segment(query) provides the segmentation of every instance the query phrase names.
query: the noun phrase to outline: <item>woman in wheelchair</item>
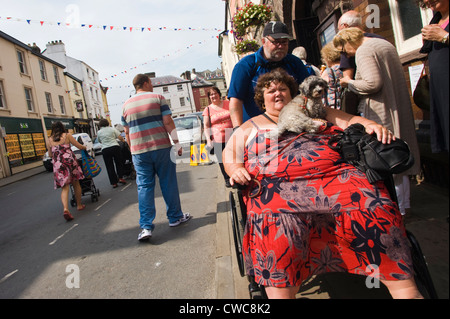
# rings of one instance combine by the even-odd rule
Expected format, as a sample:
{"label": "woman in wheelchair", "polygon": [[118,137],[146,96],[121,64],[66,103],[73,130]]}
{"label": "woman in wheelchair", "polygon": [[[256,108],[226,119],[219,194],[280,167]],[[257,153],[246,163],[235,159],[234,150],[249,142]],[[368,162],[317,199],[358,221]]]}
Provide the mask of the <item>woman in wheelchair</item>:
{"label": "woman in wheelchair", "polygon": [[342,161],[339,154],[329,148],[327,143],[330,137],[353,123],[362,123],[368,133],[376,133],[378,139],[388,144],[394,136],[385,128],[372,121],[329,108],[321,132],[300,135],[287,133],[277,139],[265,133],[276,128],[279,111],[297,94],[298,86],[294,79],[282,70],[278,69],[259,77],[255,92],[255,99],[265,113],[249,120],[236,130],[224,150],[223,161],[231,183],[246,186],[243,195],[247,210],[247,219],[243,243],[243,252],[247,275],[254,276],[257,284],[264,285],[268,298],[294,298],[303,281],[314,275],[330,272],[344,272],[369,276],[381,281],[388,289],[393,298],[422,298],[415,283],[410,250],[398,206],[391,198],[383,182],[369,183],[364,173]]}

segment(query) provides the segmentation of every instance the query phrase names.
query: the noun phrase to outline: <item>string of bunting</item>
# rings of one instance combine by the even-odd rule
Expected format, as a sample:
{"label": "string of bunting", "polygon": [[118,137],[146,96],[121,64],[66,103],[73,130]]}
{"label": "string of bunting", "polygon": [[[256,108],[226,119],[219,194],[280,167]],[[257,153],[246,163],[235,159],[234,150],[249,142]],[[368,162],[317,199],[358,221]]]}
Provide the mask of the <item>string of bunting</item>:
{"label": "string of bunting", "polygon": [[201,27],[197,28],[191,27],[176,28],[172,27],[167,27],[165,26],[161,27],[137,26],[118,26],[108,25],[86,24],[76,24],[65,22],[54,22],[42,20],[37,20],[16,18],[8,16],[6,17],[1,17],[0,15],[0,20],[20,22],[26,23],[30,25],[33,24],[38,24],[42,26],[46,25],[57,26],[64,26],[70,28],[98,29],[102,29],[106,31],[127,31],[131,32],[136,31],[144,32],[153,31],[207,31],[222,32],[223,30],[216,28],[205,28]]}
{"label": "string of bunting", "polygon": [[[121,75],[125,75],[130,71],[146,65],[150,63],[156,62],[169,57],[177,54],[184,50],[188,50],[194,46],[194,44],[190,44],[184,48],[176,50],[171,54],[166,54],[159,58],[155,58],[151,60],[129,68],[120,72],[118,72],[102,79],[98,82],[103,83],[105,82],[103,81],[108,81],[117,77]],[[120,86],[108,86],[109,89],[117,88],[121,88],[130,87],[128,86],[122,85]],[[208,40],[205,40],[198,42],[197,45],[202,45],[208,42]],[[219,37],[218,36],[212,36],[211,39],[215,39]]]}

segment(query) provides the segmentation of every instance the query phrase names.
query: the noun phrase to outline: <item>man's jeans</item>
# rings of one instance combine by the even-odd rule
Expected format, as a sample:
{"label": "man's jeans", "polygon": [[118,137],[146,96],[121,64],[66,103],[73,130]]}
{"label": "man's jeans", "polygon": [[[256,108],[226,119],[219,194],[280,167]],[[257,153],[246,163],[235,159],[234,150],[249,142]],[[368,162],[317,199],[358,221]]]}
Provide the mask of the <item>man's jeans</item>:
{"label": "man's jeans", "polygon": [[156,215],[154,194],[155,184],[155,174],[158,176],[162,194],[166,204],[167,212],[169,223],[173,223],[182,218],[183,214],[181,208],[176,172],[176,165],[171,159],[171,148],[164,149],[133,155],[133,163],[137,174],[136,179],[138,194],[140,217],[140,228],[154,230],[153,221]]}

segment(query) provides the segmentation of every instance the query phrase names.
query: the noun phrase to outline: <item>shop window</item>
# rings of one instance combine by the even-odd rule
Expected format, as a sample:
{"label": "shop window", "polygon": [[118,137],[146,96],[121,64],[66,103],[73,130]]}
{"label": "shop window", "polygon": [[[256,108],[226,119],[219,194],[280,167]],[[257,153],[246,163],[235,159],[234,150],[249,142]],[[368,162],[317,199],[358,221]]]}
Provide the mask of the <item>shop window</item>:
{"label": "shop window", "polygon": [[11,167],[15,167],[38,160],[44,155],[46,151],[46,147],[43,133],[27,133],[25,134],[7,134],[5,138],[5,143],[6,149],[8,153],[8,159]]}

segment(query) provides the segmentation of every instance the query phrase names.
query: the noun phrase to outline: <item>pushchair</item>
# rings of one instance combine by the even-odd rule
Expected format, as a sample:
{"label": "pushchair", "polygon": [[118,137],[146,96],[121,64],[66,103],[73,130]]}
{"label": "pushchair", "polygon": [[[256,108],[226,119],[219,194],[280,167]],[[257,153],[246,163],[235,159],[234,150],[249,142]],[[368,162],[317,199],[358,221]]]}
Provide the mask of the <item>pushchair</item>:
{"label": "pushchair", "polygon": [[[245,264],[242,245],[247,215],[247,211],[242,193],[242,189],[234,187],[229,194],[230,209],[231,217],[231,223],[234,245],[239,272],[242,277],[246,276],[245,271]],[[415,280],[419,290],[425,299],[438,299],[438,297],[424,256],[420,246],[416,238],[411,232],[407,230],[406,234],[411,247],[411,253],[413,262],[413,266],[415,274]],[[249,294],[251,299],[267,299],[264,287],[256,283],[254,277],[247,274]],[[397,202],[394,183],[391,176],[385,182],[392,197]]]}
{"label": "pushchair", "polygon": [[132,156],[128,143],[119,141],[119,145],[121,149],[122,156],[123,162],[123,170],[124,174],[127,178],[134,179],[136,178],[136,174],[132,160]]}
{"label": "pushchair", "polygon": [[[86,196],[90,195],[91,197],[91,201],[93,202],[97,202],[100,195],[100,191],[99,190],[95,185],[94,180],[91,178],[85,178],[81,180],[79,180],[81,191],[82,196]],[[72,184],[70,184],[70,191],[71,189],[72,198],[70,199],[70,203],[72,207],[76,207],[76,201],[74,189]],[[78,163],[81,167],[81,159],[77,159]]]}

